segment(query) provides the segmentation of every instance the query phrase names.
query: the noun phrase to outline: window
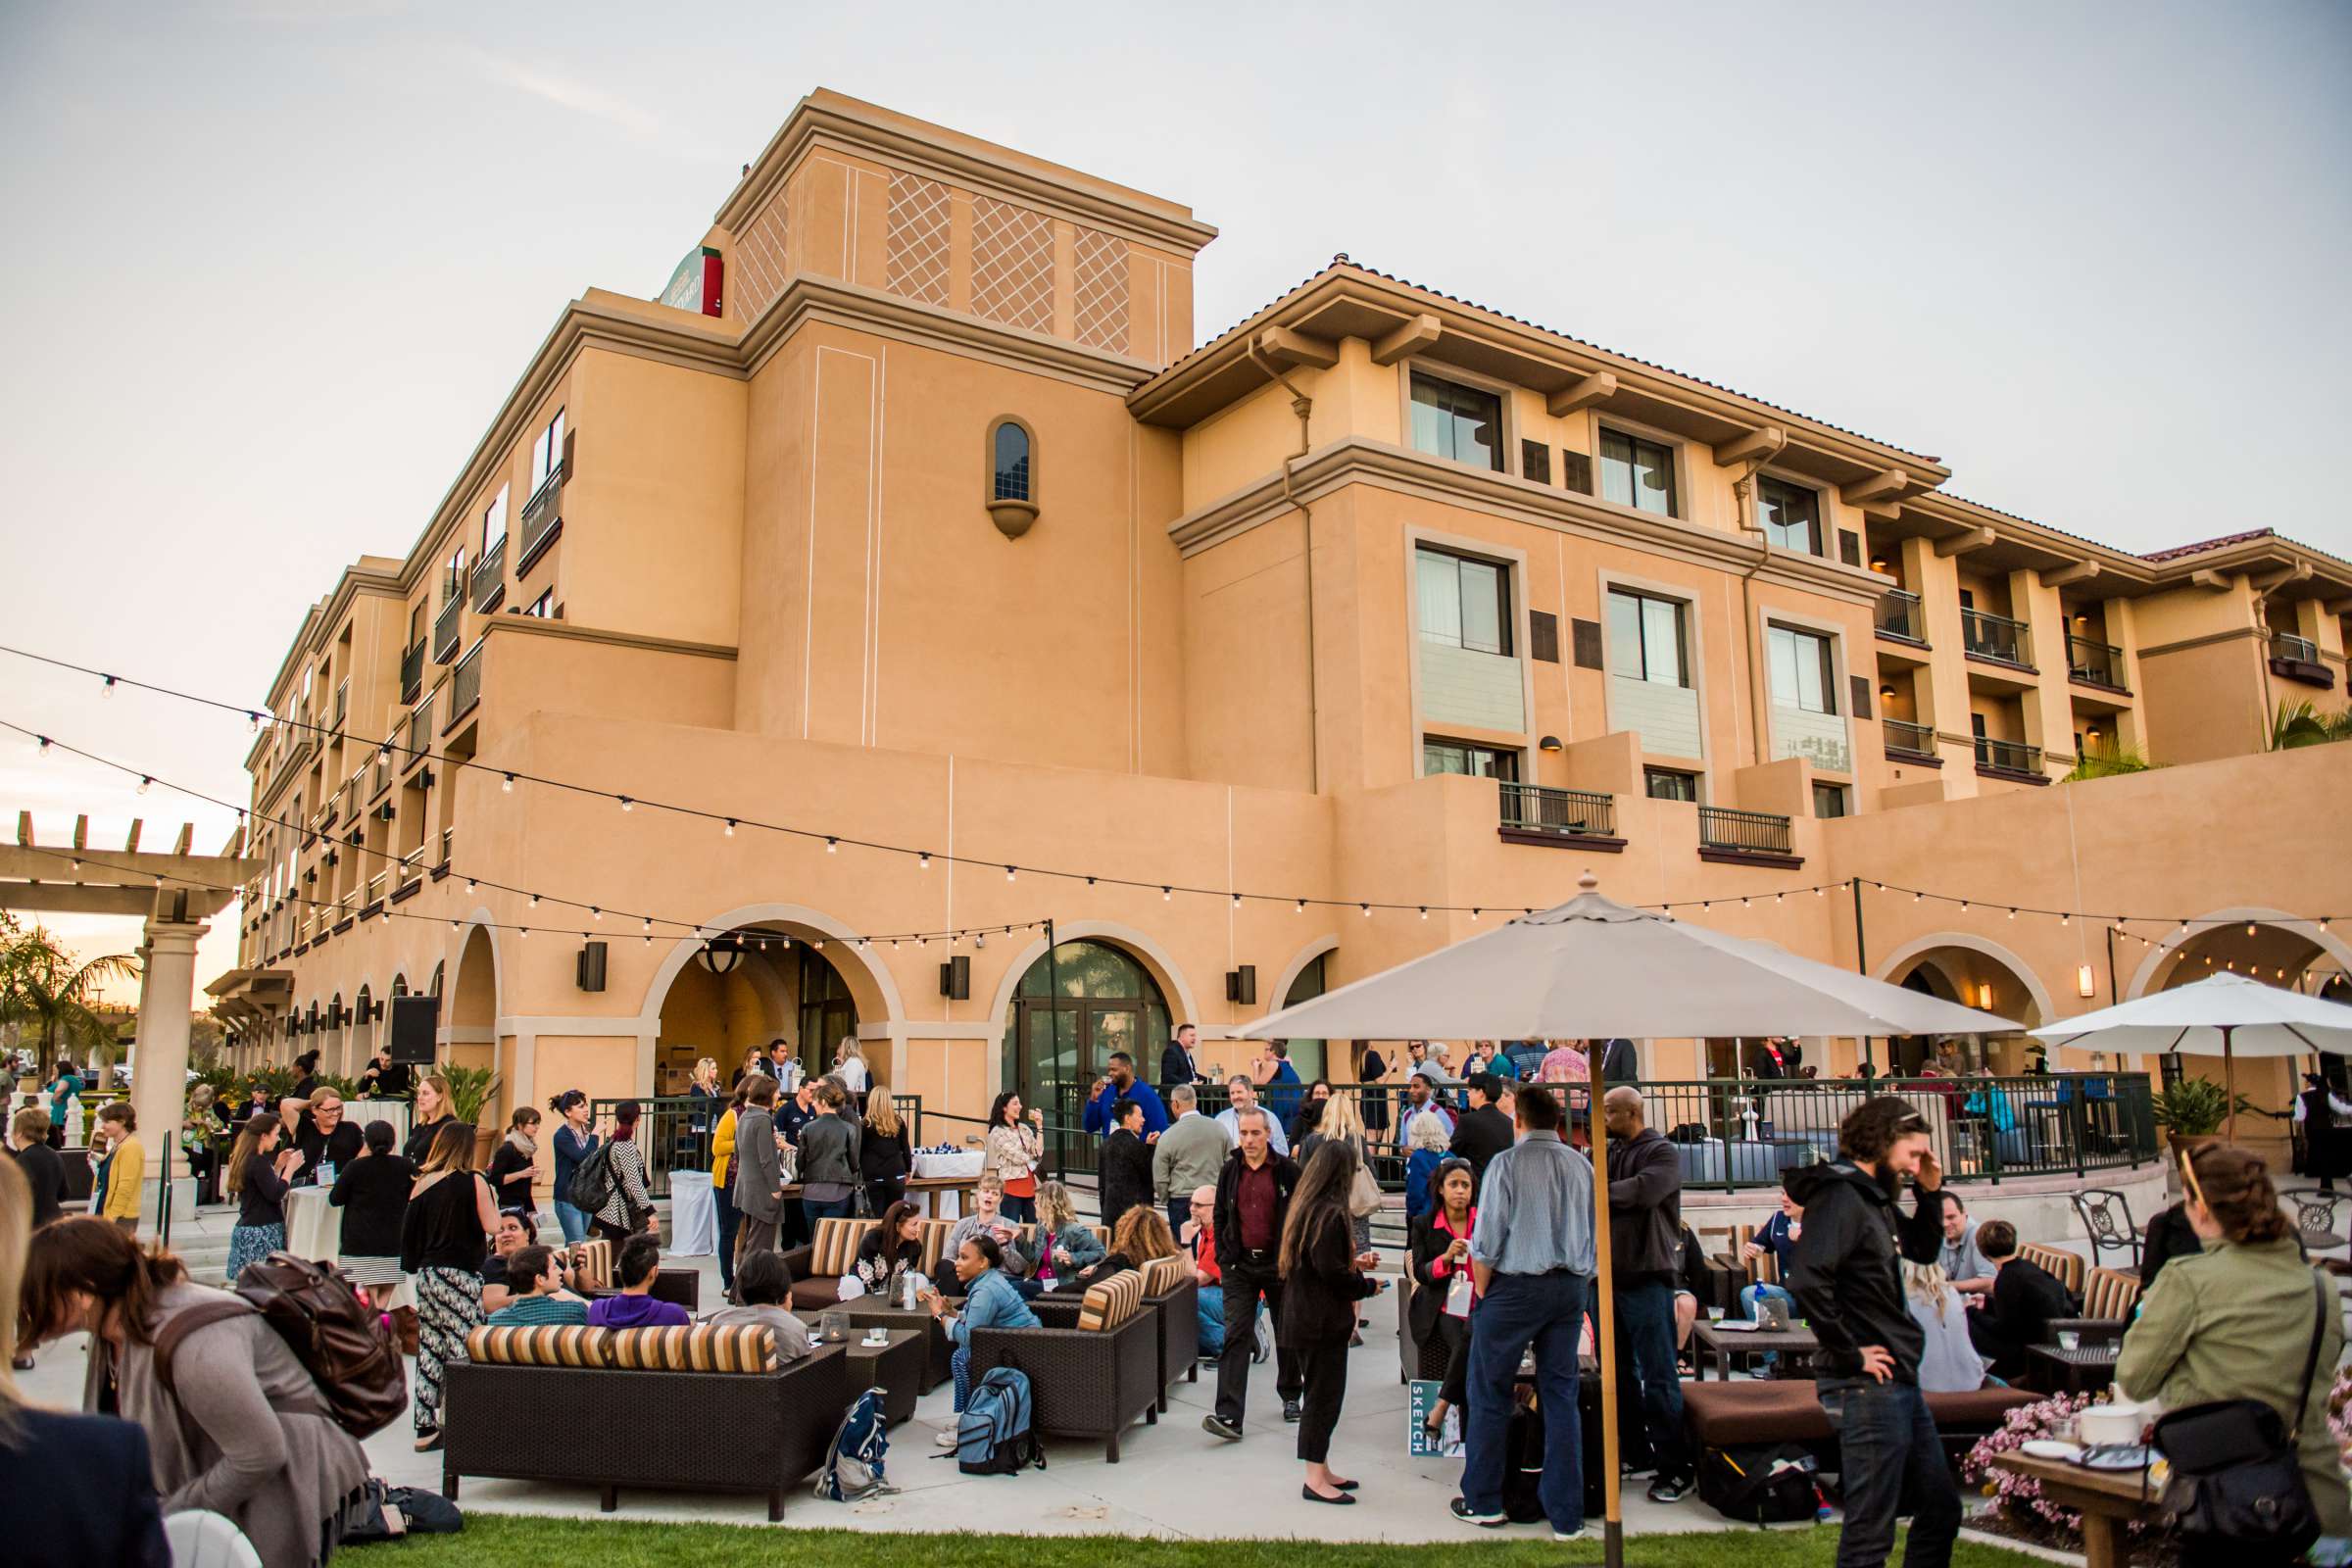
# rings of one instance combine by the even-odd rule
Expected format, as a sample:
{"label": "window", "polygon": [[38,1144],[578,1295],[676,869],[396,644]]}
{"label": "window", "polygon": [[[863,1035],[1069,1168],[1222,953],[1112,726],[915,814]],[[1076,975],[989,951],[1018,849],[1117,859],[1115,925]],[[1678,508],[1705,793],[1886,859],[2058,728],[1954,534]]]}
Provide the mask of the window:
{"label": "window", "polygon": [[1549,484],[1551,477],[1550,448],[1542,442],[1523,440],[1521,444],[1522,460],[1520,476],[1532,482]]}
{"label": "window", "polygon": [[549,424],[534,442],[532,454],[532,470],[531,487],[534,494],[563,464],[565,433],[565,413],[560,407]]}
{"label": "window", "polygon": [[1844,785],[1817,782],[1812,785],[1813,814],[1818,818],[1834,818],[1847,815],[1847,793]]}
{"label": "window", "polygon": [[1486,747],[1471,743],[1425,736],[1424,743],[1424,775],[1446,773],[1494,778],[1508,782],[1517,782],[1519,758],[1516,752]]}
{"label": "window", "polygon": [[1835,714],[1835,681],[1831,662],[1831,646],[1829,638],[1775,624],[1767,627],[1767,653],[1773,702],[1778,706],[1789,707],[1816,713]]}
{"label": "window", "polygon": [[553,614],[553,591],[551,587],[542,593],[522,613],[539,618],[551,618]]}
{"label": "window", "polygon": [[427,611],[427,601],[419,601],[412,610],[410,628],[410,644],[414,646],[422,643]]}
{"label": "window", "polygon": [[504,542],[507,532],[507,511],[508,487],[503,484],[483,515],[482,553],[485,557],[491,554]]}
{"label": "window", "polygon": [[1758,500],[1760,522],[1773,546],[1813,555],[1822,554],[1818,492],[1768,476],[1759,481]]}
{"label": "window", "polygon": [[1608,595],[1608,660],[1611,673],[1631,679],[1686,688],[1691,684],[1684,629],[1685,607],[1677,602],[1622,589],[1611,589]]}
{"label": "window", "polygon": [[1698,780],[1696,774],[1662,768],[1650,767],[1644,769],[1645,794],[1648,798],[1695,803],[1698,798]]}
{"label": "window", "polygon": [[1672,450],[1666,446],[1603,428],[1600,444],[1601,491],[1604,500],[1663,515],[1680,515],[1676,500]]}
{"label": "window", "polygon": [[990,441],[992,467],[991,501],[1034,501],[1032,438],[1029,431],[1016,420],[1004,419],[995,426]]}
{"label": "window", "polygon": [[454,550],[447,564],[447,578],[445,584],[445,603],[463,595],[466,576],[467,551],[461,546]]}
{"label": "window", "polygon": [[1415,372],[1410,381],[1412,446],[1418,451],[1496,471],[1503,470],[1500,401],[1495,395]]}
{"label": "window", "polygon": [[1421,637],[1477,652],[1512,657],[1507,568],[1497,564],[1478,561],[1424,547],[1416,555]]}

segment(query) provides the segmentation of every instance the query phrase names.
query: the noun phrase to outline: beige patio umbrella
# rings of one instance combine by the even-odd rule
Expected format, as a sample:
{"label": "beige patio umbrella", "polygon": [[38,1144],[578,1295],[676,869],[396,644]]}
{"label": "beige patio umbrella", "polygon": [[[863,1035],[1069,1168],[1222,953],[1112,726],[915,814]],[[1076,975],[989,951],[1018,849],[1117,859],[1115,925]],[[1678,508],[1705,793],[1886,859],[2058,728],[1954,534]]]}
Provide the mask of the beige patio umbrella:
{"label": "beige patio umbrella", "polygon": [[2235,1138],[2234,1059],[2241,1056],[2298,1056],[2306,1053],[2352,1054],[2352,1007],[2227,972],[2186,985],[2034,1028],[2030,1034],[2057,1046],[2091,1040],[2100,1049],[2122,1053],[2221,1054],[2225,1064],[2225,1092],[2230,1109],[2229,1136]]}
{"label": "beige patio umbrella", "polygon": [[[1238,1027],[1236,1034],[1249,1039],[1530,1039],[1555,1037],[1690,1038],[1767,1034],[1837,1036],[2000,1033],[2019,1027],[2009,1020],[1797,956],[1768,943],[1734,937],[1605,900],[1588,871],[1575,899]],[[1607,1203],[1596,1200],[1598,1340],[1604,1429],[1607,1561],[1615,1568],[1622,1553]],[[1606,1178],[1606,1138],[1602,1116],[1592,1117],[1596,1186]]]}

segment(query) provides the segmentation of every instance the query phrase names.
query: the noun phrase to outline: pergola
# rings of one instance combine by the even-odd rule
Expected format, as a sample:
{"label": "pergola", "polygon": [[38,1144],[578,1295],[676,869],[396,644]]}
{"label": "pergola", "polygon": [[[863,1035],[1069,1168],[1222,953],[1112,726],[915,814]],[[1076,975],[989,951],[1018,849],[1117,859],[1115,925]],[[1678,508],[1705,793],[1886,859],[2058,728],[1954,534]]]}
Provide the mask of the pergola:
{"label": "pergola", "polygon": [[0,847],[0,908],[48,913],[90,913],[141,918],[144,924],[132,1103],[150,1148],[158,1147],[181,1122],[194,995],[195,950],[212,917],[234,901],[237,889],[265,869],[260,861],[242,856],[242,827],[218,856],[191,856],[192,824],[183,825],[170,853],[141,851],[142,820],[133,821],[121,851],[90,847],[86,813],[77,817],[71,845],[38,845],[29,812],[20,812],[16,844]]}

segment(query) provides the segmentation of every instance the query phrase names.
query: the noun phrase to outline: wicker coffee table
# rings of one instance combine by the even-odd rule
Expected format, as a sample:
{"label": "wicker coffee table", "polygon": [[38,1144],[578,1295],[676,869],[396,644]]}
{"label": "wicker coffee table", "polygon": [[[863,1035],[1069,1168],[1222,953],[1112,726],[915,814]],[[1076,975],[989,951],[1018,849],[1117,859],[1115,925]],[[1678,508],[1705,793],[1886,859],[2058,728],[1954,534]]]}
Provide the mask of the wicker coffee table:
{"label": "wicker coffee table", "polygon": [[886,1423],[895,1426],[909,1418],[915,1409],[927,1352],[923,1329],[887,1329],[888,1343],[877,1347],[864,1344],[864,1336],[873,1331],[864,1328],[842,1343],[849,1361],[849,1387],[851,1398],[870,1388],[882,1392]]}

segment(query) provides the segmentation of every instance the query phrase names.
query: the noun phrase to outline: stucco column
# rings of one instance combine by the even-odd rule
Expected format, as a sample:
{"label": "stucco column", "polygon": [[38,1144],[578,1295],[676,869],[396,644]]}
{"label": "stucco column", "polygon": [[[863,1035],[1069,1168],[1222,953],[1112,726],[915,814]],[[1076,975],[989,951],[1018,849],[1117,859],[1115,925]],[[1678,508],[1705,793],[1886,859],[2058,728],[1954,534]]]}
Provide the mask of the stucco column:
{"label": "stucco column", "polygon": [[[185,1102],[185,1075],[190,1038],[196,945],[209,927],[204,923],[151,919],[146,923],[132,1095],[138,1136],[146,1151],[150,1184],[159,1178],[165,1148],[174,1145]],[[142,1198],[141,1218],[151,1221],[158,1211],[151,1197]],[[173,1146],[173,1174],[183,1174]]]}

